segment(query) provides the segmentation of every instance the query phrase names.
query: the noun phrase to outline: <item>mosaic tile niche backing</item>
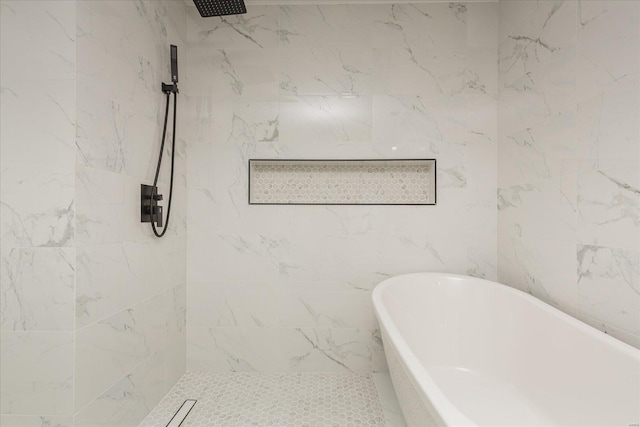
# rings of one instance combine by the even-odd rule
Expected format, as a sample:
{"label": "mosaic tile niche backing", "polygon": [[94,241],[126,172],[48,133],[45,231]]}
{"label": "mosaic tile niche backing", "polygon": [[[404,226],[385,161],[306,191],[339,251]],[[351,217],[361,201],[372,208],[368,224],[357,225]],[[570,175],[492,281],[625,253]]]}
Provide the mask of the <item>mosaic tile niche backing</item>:
{"label": "mosaic tile niche backing", "polygon": [[436,201],[436,163],[434,159],[390,160],[261,160],[249,160],[249,204],[323,204],[327,205],[342,204],[405,205],[434,205]]}

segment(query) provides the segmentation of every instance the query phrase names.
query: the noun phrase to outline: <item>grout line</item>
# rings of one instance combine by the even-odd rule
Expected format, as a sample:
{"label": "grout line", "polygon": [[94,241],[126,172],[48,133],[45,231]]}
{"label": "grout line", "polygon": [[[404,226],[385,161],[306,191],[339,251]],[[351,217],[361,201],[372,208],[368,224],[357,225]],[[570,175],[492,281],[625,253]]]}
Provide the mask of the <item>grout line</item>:
{"label": "grout line", "polygon": [[80,329],[76,329],[75,332],[81,331],[96,324],[104,321],[114,316],[123,312],[131,309],[140,304],[145,303],[163,294],[164,293],[172,291],[176,288],[182,287],[182,286],[186,287],[186,284],[182,285],[177,285],[160,291],[144,299],[118,310],[111,313],[99,319],[81,327]]}
{"label": "grout line", "polygon": [[160,353],[164,349],[160,349],[157,351],[152,353],[137,364],[114,382],[108,386],[102,391],[94,398],[79,410],[74,410],[74,417],[80,414],[84,410],[96,401],[108,391],[116,385],[123,379],[129,375],[130,375],[140,367],[147,362],[152,358]]}

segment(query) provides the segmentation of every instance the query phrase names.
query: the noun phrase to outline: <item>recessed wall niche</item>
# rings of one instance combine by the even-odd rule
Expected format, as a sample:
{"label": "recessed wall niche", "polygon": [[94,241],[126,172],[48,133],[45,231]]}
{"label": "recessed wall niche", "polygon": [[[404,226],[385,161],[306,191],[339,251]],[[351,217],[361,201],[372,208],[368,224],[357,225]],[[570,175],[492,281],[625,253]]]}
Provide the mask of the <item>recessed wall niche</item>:
{"label": "recessed wall niche", "polygon": [[249,164],[249,204],[279,205],[283,204],[302,205],[436,205],[436,159],[405,159],[313,160],[273,159],[250,159]]}

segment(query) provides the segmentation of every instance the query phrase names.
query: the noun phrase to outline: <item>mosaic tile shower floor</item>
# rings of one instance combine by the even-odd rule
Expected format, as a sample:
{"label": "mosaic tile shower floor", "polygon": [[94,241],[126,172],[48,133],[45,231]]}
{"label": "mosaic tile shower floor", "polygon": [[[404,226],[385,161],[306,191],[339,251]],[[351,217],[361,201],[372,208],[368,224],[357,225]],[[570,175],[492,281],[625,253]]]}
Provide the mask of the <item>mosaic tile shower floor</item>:
{"label": "mosaic tile shower floor", "polygon": [[180,426],[306,426],[310,427],[331,426],[345,427],[354,426],[386,426],[394,424],[387,421],[372,374],[298,373],[217,373],[187,372],[143,422],[140,427],[165,427],[186,398],[199,400]]}

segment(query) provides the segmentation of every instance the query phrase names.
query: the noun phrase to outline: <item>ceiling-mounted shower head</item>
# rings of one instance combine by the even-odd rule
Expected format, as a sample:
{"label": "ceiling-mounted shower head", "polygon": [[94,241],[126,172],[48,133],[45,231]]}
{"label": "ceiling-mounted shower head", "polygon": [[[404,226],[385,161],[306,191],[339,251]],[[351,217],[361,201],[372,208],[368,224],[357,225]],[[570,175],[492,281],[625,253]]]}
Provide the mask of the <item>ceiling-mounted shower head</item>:
{"label": "ceiling-mounted shower head", "polygon": [[243,0],[193,0],[198,10],[202,17],[222,16],[227,15],[242,14],[246,13],[246,8]]}

